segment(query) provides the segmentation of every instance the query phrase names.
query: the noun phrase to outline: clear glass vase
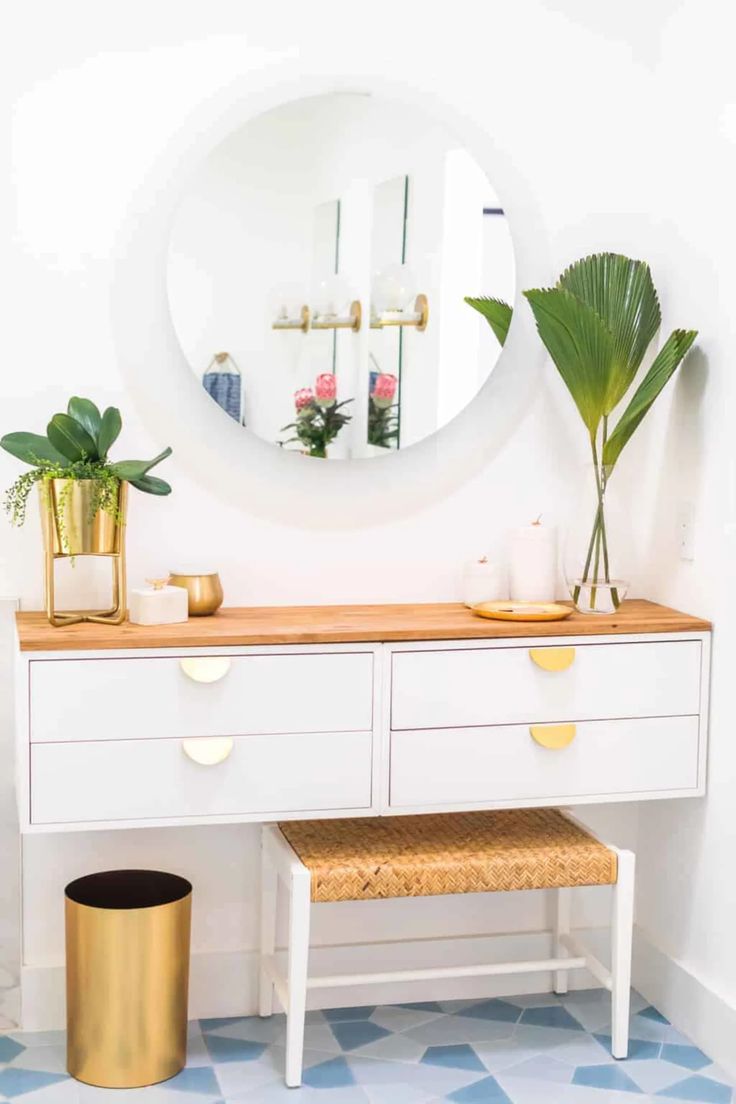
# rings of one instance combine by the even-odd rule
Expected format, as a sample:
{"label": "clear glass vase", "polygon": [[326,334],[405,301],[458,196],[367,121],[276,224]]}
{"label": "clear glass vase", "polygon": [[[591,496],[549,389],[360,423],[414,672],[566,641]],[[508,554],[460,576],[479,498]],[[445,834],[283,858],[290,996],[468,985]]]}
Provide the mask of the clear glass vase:
{"label": "clear glass vase", "polygon": [[564,570],[568,592],[579,612],[595,614],[609,614],[616,611],[626,594],[630,584],[628,556],[630,547],[628,511],[618,492],[618,485],[610,470],[598,465],[586,465],[577,508],[566,535],[564,550]]}

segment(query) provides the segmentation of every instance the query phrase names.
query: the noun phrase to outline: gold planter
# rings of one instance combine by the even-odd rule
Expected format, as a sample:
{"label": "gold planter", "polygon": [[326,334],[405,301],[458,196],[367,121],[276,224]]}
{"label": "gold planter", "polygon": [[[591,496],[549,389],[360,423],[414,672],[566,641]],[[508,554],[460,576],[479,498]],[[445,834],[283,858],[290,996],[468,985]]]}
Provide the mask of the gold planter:
{"label": "gold planter", "polygon": [[[125,533],[127,505],[127,483],[120,482],[115,516],[102,509],[92,512],[94,504],[94,480],[50,479],[39,484],[40,503],[45,552],[45,606],[49,621],[56,627],[84,621],[120,624],[124,620],[126,613]],[[55,559],[88,556],[111,556],[113,563],[113,602],[110,608],[103,610],[56,611],[54,600],[55,579],[54,572]]]}
{"label": "gold planter", "polygon": [[186,1051],[191,902],[191,884],[182,877],[155,871],[123,870],[93,874],[70,883],[65,890],[67,990],[67,1069],[73,1078],[101,1088],[131,1088],[154,1084],[176,1075],[186,1064]]}
{"label": "gold planter", "polygon": [[187,590],[188,596],[188,611],[190,616],[205,616],[214,614],[220,607],[223,601],[223,592],[218,573],[214,573],[197,574],[172,573],[169,578],[169,585],[181,587]]}

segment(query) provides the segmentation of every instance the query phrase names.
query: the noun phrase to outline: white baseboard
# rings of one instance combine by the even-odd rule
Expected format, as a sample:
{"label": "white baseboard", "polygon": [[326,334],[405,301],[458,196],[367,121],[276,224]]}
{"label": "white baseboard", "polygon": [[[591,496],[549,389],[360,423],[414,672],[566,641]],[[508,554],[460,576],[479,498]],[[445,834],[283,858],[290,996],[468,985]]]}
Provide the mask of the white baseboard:
{"label": "white baseboard", "polygon": [[[552,954],[551,939],[547,932],[441,939],[427,939],[354,945],[315,947],[310,954],[310,967],[315,974],[356,973],[380,969],[400,969],[473,964],[479,962],[547,958]],[[552,974],[542,973],[481,978],[468,978],[366,985],[330,990],[316,990],[310,994],[310,1008],[431,1000],[443,1000],[550,992],[552,988]],[[191,956],[190,1018],[209,1018],[257,1014],[256,951],[245,951],[196,953]],[[64,967],[60,966],[23,966],[22,971],[22,1028],[29,1031],[54,1030],[65,1026]],[[569,972],[570,988],[587,988],[597,984],[583,969]],[[598,931],[582,933],[597,952],[600,940]]]}
{"label": "white baseboard", "polygon": [[634,944],[633,983],[636,989],[665,1015],[677,1029],[686,1035],[731,1077],[736,1079],[736,1053],[733,1048],[736,1037],[736,1007],[680,962],[659,949],[644,931],[636,929]]}

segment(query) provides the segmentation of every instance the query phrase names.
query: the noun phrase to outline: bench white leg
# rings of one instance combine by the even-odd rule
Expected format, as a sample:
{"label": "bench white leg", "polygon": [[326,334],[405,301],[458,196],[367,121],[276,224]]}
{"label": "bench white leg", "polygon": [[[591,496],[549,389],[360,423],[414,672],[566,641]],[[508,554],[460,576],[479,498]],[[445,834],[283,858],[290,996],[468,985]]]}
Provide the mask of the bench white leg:
{"label": "bench white leg", "polygon": [[274,987],[270,976],[264,968],[263,963],[264,958],[274,955],[278,888],[278,875],[266,845],[265,831],[261,840],[261,887],[260,910],[260,952],[261,960],[259,976],[259,1013],[262,1018],[272,1016]]}
{"label": "bench white leg", "polygon": [[612,947],[612,1053],[615,1058],[624,1058],[628,1055],[631,970],[635,877],[635,855],[628,851],[618,851],[618,882],[613,886],[612,929],[611,935]]}
{"label": "bench white leg", "polygon": [[302,1076],[304,1030],[305,1023],[310,923],[310,901],[311,881],[309,871],[300,866],[292,868],[289,881],[290,896],[289,916],[288,985],[286,1049],[286,1085],[295,1088],[301,1084]]}
{"label": "bench white leg", "polygon": [[[566,956],[567,952],[559,937],[570,934],[571,912],[571,903],[572,893],[570,887],[561,887],[556,890],[554,940],[554,952],[556,957]],[[568,970],[559,970],[554,973],[554,992],[561,995],[568,992]]]}

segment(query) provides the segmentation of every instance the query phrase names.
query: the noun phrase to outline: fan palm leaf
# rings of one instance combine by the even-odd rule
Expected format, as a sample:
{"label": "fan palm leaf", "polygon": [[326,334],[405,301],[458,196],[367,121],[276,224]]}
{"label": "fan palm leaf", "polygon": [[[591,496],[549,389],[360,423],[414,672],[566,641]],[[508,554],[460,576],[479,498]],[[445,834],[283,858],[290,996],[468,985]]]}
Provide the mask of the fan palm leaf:
{"label": "fan palm leaf", "polygon": [[478,297],[467,296],[463,300],[485,317],[502,347],[505,343],[513,313],[513,308],[502,300],[484,296]]}
{"label": "fan palm leaf", "polygon": [[649,267],[646,263],[613,253],[604,253],[586,257],[574,263],[559,277],[558,286],[564,288],[596,312],[612,336],[613,346],[607,372],[607,389],[604,414],[608,416],[621,400],[634,379],[646,352],[660,325],[661,314]]}
{"label": "fan palm leaf", "polygon": [[610,369],[614,354],[614,339],[598,313],[589,305],[563,288],[557,287],[550,289],[532,289],[524,292],[534,314],[539,334],[577,406],[592,439],[594,439],[606,410]]}
{"label": "fan palm leaf", "polygon": [[697,335],[697,330],[675,330],[666,341],[621,416],[613,432],[604,445],[602,459],[605,468],[612,469],[619,457],[621,452],[693,344]]}

